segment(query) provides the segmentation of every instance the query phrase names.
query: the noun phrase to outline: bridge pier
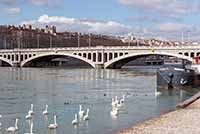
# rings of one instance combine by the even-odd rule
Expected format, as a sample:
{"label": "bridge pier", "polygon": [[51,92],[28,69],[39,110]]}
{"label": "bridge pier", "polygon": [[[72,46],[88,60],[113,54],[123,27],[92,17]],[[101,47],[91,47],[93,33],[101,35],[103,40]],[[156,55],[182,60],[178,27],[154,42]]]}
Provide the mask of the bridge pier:
{"label": "bridge pier", "polygon": [[104,69],[104,64],[95,64],[95,69]]}
{"label": "bridge pier", "polygon": [[13,62],[13,66],[11,67],[21,67],[20,62]]}

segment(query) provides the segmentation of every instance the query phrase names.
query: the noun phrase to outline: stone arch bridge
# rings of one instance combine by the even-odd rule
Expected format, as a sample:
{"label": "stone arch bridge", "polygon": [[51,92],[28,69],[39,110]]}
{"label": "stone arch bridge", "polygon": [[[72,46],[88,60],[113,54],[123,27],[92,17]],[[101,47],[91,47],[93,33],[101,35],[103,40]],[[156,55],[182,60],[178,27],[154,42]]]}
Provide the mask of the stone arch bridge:
{"label": "stone arch bridge", "polygon": [[186,60],[191,62],[193,61],[193,57],[199,56],[200,54],[200,46],[185,46],[155,47],[149,47],[139,46],[141,47],[133,46],[110,47],[96,46],[98,47],[94,47],[64,48],[53,48],[31,49],[16,49],[8,50],[4,49],[0,50],[0,60],[5,62],[11,66],[18,67],[23,67],[27,65],[27,63],[31,62],[37,59],[39,59],[43,57],[54,56],[66,56],[75,58],[85,62],[92,66],[94,68],[119,68],[131,60],[132,60],[137,57],[145,56],[150,55],[160,55],[171,56]]}

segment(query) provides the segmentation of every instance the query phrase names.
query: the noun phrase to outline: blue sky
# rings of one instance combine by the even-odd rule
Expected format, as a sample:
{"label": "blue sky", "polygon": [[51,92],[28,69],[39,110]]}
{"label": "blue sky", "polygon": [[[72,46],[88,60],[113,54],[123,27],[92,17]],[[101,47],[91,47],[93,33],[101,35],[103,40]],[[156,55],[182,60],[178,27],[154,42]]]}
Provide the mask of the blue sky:
{"label": "blue sky", "polygon": [[200,39],[200,30],[199,26],[200,16],[200,0],[0,0],[0,24],[12,24],[17,25],[24,24],[30,24],[36,27],[44,27],[46,24],[51,25],[56,25],[59,32],[60,31],[74,31],[78,32],[102,34],[113,35],[118,35],[125,36],[132,32],[135,36],[143,38],[154,38],[166,40],[181,40],[181,36],[183,32],[185,42],[186,41],[196,41]]}

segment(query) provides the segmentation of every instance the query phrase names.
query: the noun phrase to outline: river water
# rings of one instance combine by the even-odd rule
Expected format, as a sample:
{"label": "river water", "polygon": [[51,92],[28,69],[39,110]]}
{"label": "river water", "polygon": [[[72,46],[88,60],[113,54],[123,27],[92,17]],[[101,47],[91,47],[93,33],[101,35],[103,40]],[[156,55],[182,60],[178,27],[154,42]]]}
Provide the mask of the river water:
{"label": "river water", "polygon": [[[16,117],[19,118],[19,134],[21,134],[29,132],[29,122],[25,120],[25,116],[30,108],[30,103],[34,104],[34,111],[35,113],[33,121],[33,130],[35,134],[113,134],[122,129],[130,127],[135,124],[167,112],[173,110],[178,103],[194,94],[197,91],[190,88],[183,90],[160,90],[162,95],[155,95],[156,89],[157,91],[155,70],[151,70],[145,71],[141,69],[102,70],[88,69],[75,69],[53,68],[0,68],[0,113],[3,117],[0,121],[2,124],[2,128],[0,129],[0,133],[6,133],[5,129],[10,126],[14,126]],[[114,118],[110,116],[111,104],[111,98],[117,95],[120,97],[125,93],[125,106],[121,109],[118,117]],[[82,104],[84,110],[90,107],[90,114],[89,112],[90,120],[88,121],[81,121],[78,126],[74,127],[71,122],[74,118],[74,114],[78,112],[79,108],[79,104]],[[59,126],[57,130],[48,130],[47,125],[53,122],[53,114],[58,116],[57,122]],[[49,114],[46,118],[41,114],[47,103],[49,106]]]}

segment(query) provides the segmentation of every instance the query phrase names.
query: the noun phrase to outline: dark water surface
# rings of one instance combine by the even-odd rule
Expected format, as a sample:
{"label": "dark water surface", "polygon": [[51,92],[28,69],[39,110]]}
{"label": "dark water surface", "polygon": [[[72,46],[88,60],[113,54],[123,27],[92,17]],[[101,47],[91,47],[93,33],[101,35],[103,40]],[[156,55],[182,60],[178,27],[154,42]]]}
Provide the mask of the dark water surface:
{"label": "dark water surface", "polygon": [[[164,113],[174,109],[177,103],[191,96],[197,91],[189,88],[185,90],[161,90],[161,95],[157,96],[155,93],[157,88],[155,71],[150,71],[146,72],[142,70],[127,69],[115,70],[76,69],[41,68],[0,68],[0,112],[3,116],[0,121],[3,125],[0,131],[1,134],[6,133],[5,129],[10,126],[14,126],[16,117],[19,117],[19,134],[23,134],[29,132],[29,125],[25,118],[25,116],[30,108],[30,104],[33,103],[35,114],[33,122],[34,122],[34,126],[33,130],[35,134],[105,134],[116,133],[118,130],[130,127],[137,123]],[[125,107],[121,110],[119,115],[116,119],[110,116],[111,104],[111,98],[117,95],[120,97],[124,94],[126,95],[125,102]],[[79,108],[79,104],[82,104],[84,109],[90,108],[90,121],[82,121],[76,128],[70,123],[74,118],[74,114],[78,112]],[[59,126],[56,131],[52,131],[48,130],[47,125],[53,122],[53,115],[55,114],[59,116],[57,122]],[[49,116],[46,118],[41,114],[45,107],[45,103],[49,105]]]}

